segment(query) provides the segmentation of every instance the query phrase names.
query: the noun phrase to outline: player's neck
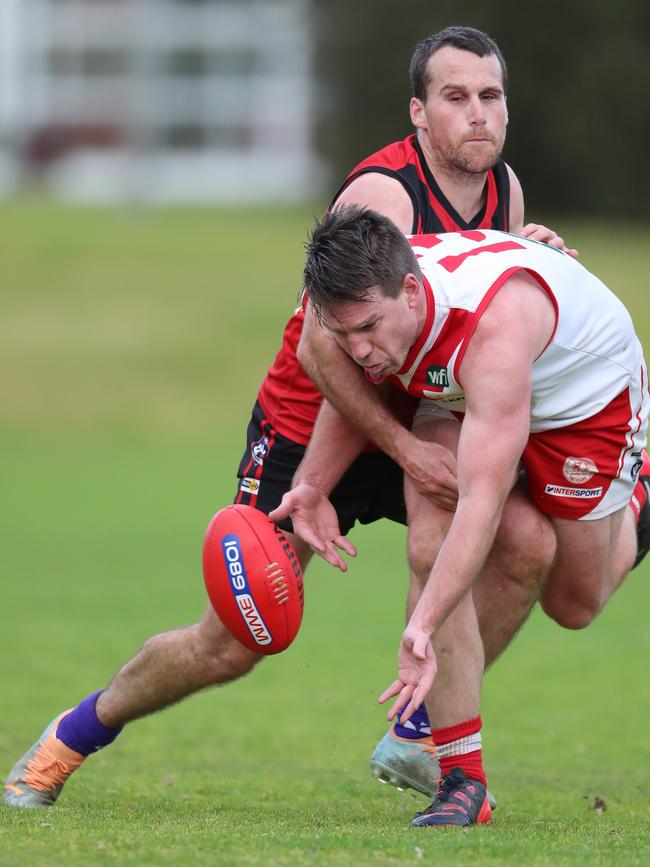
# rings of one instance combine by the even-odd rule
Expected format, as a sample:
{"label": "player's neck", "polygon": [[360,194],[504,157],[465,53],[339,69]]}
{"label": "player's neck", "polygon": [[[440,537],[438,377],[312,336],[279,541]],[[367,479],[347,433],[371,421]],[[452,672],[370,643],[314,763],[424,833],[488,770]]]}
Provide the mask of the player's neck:
{"label": "player's neck", "polygon": [[484,205],[487,172],[473,173],[459,169],[437,158],[426,140],[422,135],[419,139],[428,167],[433,175],[441,191],[462,219],[468,222],[472,220]]}

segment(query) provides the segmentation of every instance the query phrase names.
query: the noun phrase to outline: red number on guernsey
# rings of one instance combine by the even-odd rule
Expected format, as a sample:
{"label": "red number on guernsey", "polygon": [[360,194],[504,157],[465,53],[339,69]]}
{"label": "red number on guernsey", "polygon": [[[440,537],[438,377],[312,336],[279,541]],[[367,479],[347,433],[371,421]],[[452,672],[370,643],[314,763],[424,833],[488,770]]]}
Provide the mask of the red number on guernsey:
{"label": "red number on guernsey", "polygon": [[458,269],[467,258],[478,255],[485,252],[491,253],[495,253],[518,249],[525,249],[525,247],[515,241],[504,241],[475,248],[460,254],[447,256],[439,260],[439,264],[443,266],[450,274]]}
{"label": "red number on guernsey", "polygon": [[435,235],[429,234],[420,234],[418,235],[413,235],[409,240],[412,247],[421,247],[427,249],[429,249],[436,246],[443,241]]}

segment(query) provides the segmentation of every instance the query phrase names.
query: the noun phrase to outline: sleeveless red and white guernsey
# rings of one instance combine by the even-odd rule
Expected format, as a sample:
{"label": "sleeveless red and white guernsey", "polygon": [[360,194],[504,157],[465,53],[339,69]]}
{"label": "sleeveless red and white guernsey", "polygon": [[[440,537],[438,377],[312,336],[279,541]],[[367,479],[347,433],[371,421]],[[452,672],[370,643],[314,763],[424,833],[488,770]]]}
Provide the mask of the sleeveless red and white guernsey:
{"label": "sleeveless red and white guernsey", "polygon": [[427,322],[416,344],[412,347],[402,370],[393,377],[397,385],[413,396],[435,400],[443,408],[463,412],[465,404],[459,371],[464,354],[482,314],[505,281],[518,271],[525,270],[538,281],[554,305],[557,318],[555,331],[548,345],[533,364],[531,432],[569,426],[598,413],[627,386],[643,362],[643,353],[627,310],[614,294],[598,279],[574,259],[549,246],[504,233],[487,230],[428,236],[415,236],[410,239],[424,276],[428,309]]}
{"label": "sleeveless red and white guernsey", "polygon": [[[373,154],[355,167],[334,197],[333,202],[351,182],[362,174],[376,172],[395,178],[403,185],[413,203],[412,233],[450,232],[473,229],[509,229],[510,184],[506,165],[501,159],[487,175],[484,205],[470,222],[464,221],[443,194],[430,171],[415,135],[410,135],[403,141],[394,143]],[[306,445],[310,439],[322,397],[299,363],[296,354],[304,319],[303,307],[295,311],[285,328],[282,346],[259,391],[258,399],[267,417],[278,432],[295,442]]]}
{"label": "sleeveless red and white guernsey", "polygon": [[532,365],[531,435],[522,459],[528,472],[530,493],[541,511],[567,518],[595,518],[609,514],[629,500],[641,463],[641,450],[645,447],[649,399],[647,377],[642,350],[627,309],[602,282],[571,257],[551,247],[502,232],[486,230],[410,238],[424,277],[427,319],[401,370],[389,378],[400,388],[421,401],[415,421],[464,413],[465,399],[462,382],[462,360],[481,317],[507,279],[522,269],[534,277],[553,303],[556,313],[555,329],[549,343]]}

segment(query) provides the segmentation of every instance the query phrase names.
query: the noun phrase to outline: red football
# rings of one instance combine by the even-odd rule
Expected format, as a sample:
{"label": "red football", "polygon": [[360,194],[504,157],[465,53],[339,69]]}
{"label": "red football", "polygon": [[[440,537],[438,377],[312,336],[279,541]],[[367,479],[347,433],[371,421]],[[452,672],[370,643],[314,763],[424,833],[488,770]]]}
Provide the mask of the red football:
{"label": "red football", "polygon": [[279,528],[263,513],[249,506],[231,505],[217,512],[208,526],[203,547],[203,570],[207,591],[213,608],[232,635],[248,648],[261,654],[274,654],[285,650],[296,637],[302,620],[304,595],[301,569],[297,556]]}

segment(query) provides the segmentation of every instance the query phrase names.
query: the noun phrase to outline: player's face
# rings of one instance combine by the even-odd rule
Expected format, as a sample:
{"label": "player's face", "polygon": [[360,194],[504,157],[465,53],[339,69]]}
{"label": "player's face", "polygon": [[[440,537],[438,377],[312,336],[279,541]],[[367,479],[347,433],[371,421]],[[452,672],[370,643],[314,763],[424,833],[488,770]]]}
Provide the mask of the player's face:
{"label": "player's face", "polygon": [[429,59],[427,97],[424,103],[415,98],[411,100],[411,117],[414,124],[423,134],[423,148],[436,167],[443,170],[455,169],[469,174],[484,173],[492,167],[500,156],[505,139],[507,120],[507,111],[501,66],[496,56],[492,55],[481,58],[473,53],[445,45]]}
{"label": "player's face", "polygon": [[366,370],[371,379],[379,380],[400,370],[403,366],[410,348],[416,340],[422,325],[418,312],[421,295],[417,288],[417,279],[412,275],[407,275],[404,282],[412,280],[396,299],[383,295],[380,288],[373,288],[366,300],[343,302],[323,312],[322,321],[324,326],[332,332],[339,345],[361,366]]}

